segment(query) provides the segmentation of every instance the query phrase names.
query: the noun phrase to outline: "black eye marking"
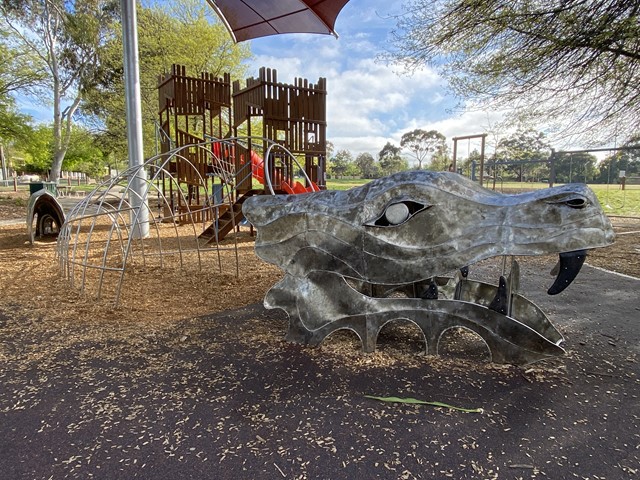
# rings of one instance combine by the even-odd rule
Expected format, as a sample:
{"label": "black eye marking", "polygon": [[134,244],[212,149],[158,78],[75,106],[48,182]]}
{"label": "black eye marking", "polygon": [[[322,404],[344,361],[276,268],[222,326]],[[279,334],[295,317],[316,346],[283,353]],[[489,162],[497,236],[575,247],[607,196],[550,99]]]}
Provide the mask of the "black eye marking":
{"label": "black eye marking", "polygon": [[570,207],[576,209],[581,209],[586,207],[588,202],[583,198],[576,198],[565,201],[565,204]]}
{"label": "black eye marking", "polygon": [[425,205],[418,202],[410,201],[401,201],[388,204],[383,213],[373,222],[372,226],[387,227],[392,227],[401,225],[410,219],[415,214],[430,207],[430,205]]}
{"label": "black eye marking", "polygon": [[550,204],[560,205],[564,205],[569,207],[573,209],[583,209],[589,205],[589,200],[581,195],[573,194],[573,195],[562,197],[552,200],[546,202]]}

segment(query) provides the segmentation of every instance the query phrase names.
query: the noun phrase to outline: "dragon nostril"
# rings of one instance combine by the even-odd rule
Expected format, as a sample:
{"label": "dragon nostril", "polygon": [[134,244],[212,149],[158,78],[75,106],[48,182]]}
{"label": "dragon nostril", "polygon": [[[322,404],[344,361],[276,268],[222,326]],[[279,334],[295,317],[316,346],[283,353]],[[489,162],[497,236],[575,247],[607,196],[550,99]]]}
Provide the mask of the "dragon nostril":
{"label": "dragon nostril", "polygon": [[586,207],[587,203],[585,199],[579,198],[575,198],[566,201],[565,204],[570,207],[576,209],[582,209]]}

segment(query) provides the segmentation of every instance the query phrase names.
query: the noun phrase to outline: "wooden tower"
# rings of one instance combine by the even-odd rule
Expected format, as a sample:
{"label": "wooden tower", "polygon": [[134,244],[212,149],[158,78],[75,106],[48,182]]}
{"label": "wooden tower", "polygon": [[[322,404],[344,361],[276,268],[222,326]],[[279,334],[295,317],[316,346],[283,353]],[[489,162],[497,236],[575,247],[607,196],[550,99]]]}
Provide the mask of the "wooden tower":
{"label": "wooden tower", "polygon": [[[325,187],[326,155],[326,79],[320,78],[317,84],[310,83],[305,79],[296,78],[293,85],[278,82],[276,70],[261,67],[258,78],[247,78],[243,88],[238,80],[233,83],[233,128],[236,136],[240,126],[245,124],[249,136],[256,135],[276,142],[296,156],[311,181],[323,188]],[[271,169],[282,169],[277,176],[271,171],[271,178],[283,179],[292,184],[296,170],[289,159],[283,156],[283,163],[272,160],[269,164]],[[252,120],[255,116],[262,119],[262,132],[251,132]],[[246,155],[236,157],[238,171],[247,168]],[[237,187],[240,192],[251,189],[250,183],[246,180]]]}

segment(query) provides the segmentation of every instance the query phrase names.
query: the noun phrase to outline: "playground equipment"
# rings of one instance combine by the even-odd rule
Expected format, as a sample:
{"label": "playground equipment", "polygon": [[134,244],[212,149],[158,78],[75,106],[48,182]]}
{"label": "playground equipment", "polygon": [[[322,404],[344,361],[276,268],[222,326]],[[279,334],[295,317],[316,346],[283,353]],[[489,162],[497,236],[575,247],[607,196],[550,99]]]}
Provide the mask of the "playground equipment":
{"label": "playground equipment", "polygon": [[[273,183],[269,177],[268,169],[265,171],[263,159],[259,155],[252,150],[250,154],[253,178],[257,180],[261,184],[267,186],[270,190],[271,194],[275,194],[273,187]],[[310,185],[307,187],[300,182],[296,180],[293,186],[289,184],[287,180],[283,180],[280,175],[280,172],[276,171],[274,180],[276,185],[279,185],[284,192],[290,194],[295,194],[306,193],[320,190],[317,184],[309,179],[306,179]]]}
{"label": "playground equipment", "polygon": [[457,172],[458,170],[457,162],[458,148],[458,142],[462,140],[470,140],[479,138],[481,140],[480,155],[480,162],[479,183],[482,187],[484,180],[484,169],[485,155],[486,137],[489,135],[485,133],[483,134],[478,134],[462,136],[453,137],[453,150],[452,167],[452,171]]}
{"label": "playground equipment", "polygon": [[[175,177],[178,187],[190,193],[186,197],[175,196],[171,186],[162,192],[169,200],[170,208],[183,214],[192,210],[201,211],[207,200],[196,186],[203,179],[210,191],[219,191],[222,185],[232,184],[233,205],[225,219],[205,218],[212,223],[200,234],[203,239],[220,240],[231,231],[231,225],[242,222],[242,203],[251,196],[266,193],[303,193],[324,188],[326,145],[326,81],[321,77],[316,85],[302,79],[296,79],[293,85],[278,82],[276,70],[261,68],[258,78],[248,78],[244,87],[238,80],[231,85],[229,74],[217,78],[204,72],[200,77],[187,76],[185,67],[174,64],[170,73],[159,78],[159,125],[160,151],[165,154],[176,148],[189,146],[182,154],[195,168],[183,166],[181,157],[176,157],[168,166],[168,171]],[[262,132],[254,136],[252,129],[255,120],[261,120]],[[209,144],[211,153],[193,146]],[[259,188],[254,184],[254,178],[263,187]],[[303,183],[295,178],[300,172]]]}
{"label": "playground equipment", "polygon": [[[484,259],[501,256],[560,254],[556,280],[547,292],[551,295],[559,294],[574,280],[584,261],[587,249],[606,246],[613,242],[613,230],[592,191],[583,185],[569,185],[517,195],[503,195],[484,189],[472,181],[454,173],[415,171],[396,174],[347,191],[329,191],[300,196],[266,196],[249,198],[244,205],[245,216],[257,227],[256,253],[263,259],[280,267],[286,276],[266,294],[265,307],[283,309],[290,317],[287,339],[316,346],[335,330],[350,329],[358,335],[366,352],[374,351],[378,333],[387,322],[400,319],[412,321],[423,331],[428,353],[437,354],[440,337],[450,328],[461,327],[477,333],[489,347],[494,363],[526,364],[562,354],[562,337],[541,310],[519,293],[519,266],[513,259],[510,273],[500,277],[497,286],[469,280],[467,276],[469,266]],[[408,298],[389,298],[400,292]],[[444,276],[450,271],[458,271],[454,277]]]}
{"label": "playground equipment", "polygon": [[[234,270],[239,277],[237,237],[225,242],[225,237],[240,226],[244,219],[242,205],[250,196],[279,193],[303,193],[321,190],[324,184],[326,86],[323,78],[316,86],[298,78],[293,86],[277,82],[275,70],[261,69],[259,79],[248,79],[246,89],[234,81],[232,94],[229,74],[218,78],[204,72],[200,77],[187,77],[184,67],[174,65],[170,74],[160,77],[158,138],[160,153],[141,165],[132,167],[100,185],[67,213],[58,238],[58,250],[61,272],[82,290],[93,288],[98,298],[110,293],[118,305],[126,269],[132,265],[165,266],[174,258],[180,267],[187,256],[195,257],[200,268],[205,268],[207,258],[214,257],[221,272]],[[251,136],[251,120],[262,116],[263,133],[269,136]],[[148,238],[141,238],[135,231],[149,231]],[[250,136],[234,134],[246,129]],[[139,179],[145,179],[141,189]]]}
{"label": "playground equipment", "polygon": [[36,237],[53,237],[57,236],[64,222],[65,217],[64,208],[55,196],[48,190],[42,189],[31,194],[27,207],[27,229],[29,240],[33,244]]}
{"label": "playground equipment", "polygon": [[[188,261],[199,268],[218,269],[221,273],[234,271],[239,277],[238,242],[235,236],[225,241],[224,236],[238,227],[244,217],[238,213],[246,196],[238,198],[234,186],[245,180],[234,174],[233,157],[223,153],[232,146],[242,145],[248,152],[253,150],[247,146],[267,144],[267,158],[275,150],[281,158],[291,154],[278,144],[262,139],[239,137],[211,141],[180,147],[152,158],[139,167],[131,167],[119,175],[100,184],[71,208],[60,211],[54,223],[60,229],[57,246],[61,272],[71,283],[82,291],[92,289],[97,299],[110,295],[118,306],[127,268],[134,266],[159,267],[175,266],[182,267]],[[148,173],[145,187],[141,190],[131,187],[141,168]],[[256,171],[248,170],[249,177],[267,172],[270,168],[255,154]],[[146,239],[130,234],[145,220],[150,234]],[[45,199],[52,205],[57,205],[56,198],[44,191],[37,198]],[[209,164],[207,176],[200,173],[201,163],[195,164],[190,158]],[[179,176],[190,178],[189,189],[182,188]],[[198,206],[188,197],[202,198],[202,205]],[[48,215],[41,215],[43,225],[47,225]],[[189,205],[188,209],[175,209],[175,205]],[[139,204],[145,205],[146,211],[140,212]],[[222,181],[211,182],[211,177]],[[271,185],[267,177],[264,182]],[[295,159],[288,160],[295,165]]]}

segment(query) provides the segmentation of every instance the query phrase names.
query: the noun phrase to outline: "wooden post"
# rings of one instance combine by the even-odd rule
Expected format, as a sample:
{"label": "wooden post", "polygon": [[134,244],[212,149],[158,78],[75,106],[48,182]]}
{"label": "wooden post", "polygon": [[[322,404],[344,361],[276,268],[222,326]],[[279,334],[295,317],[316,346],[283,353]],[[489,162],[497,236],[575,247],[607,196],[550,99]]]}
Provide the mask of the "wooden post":
{"label": "wooden post", "polygon": [[452,167],[454,172],[457,172],[456,162],[457,150],[457,138],[453,138],[453,152]]}

